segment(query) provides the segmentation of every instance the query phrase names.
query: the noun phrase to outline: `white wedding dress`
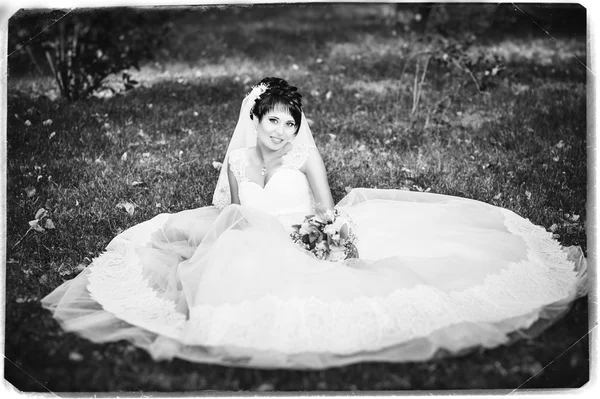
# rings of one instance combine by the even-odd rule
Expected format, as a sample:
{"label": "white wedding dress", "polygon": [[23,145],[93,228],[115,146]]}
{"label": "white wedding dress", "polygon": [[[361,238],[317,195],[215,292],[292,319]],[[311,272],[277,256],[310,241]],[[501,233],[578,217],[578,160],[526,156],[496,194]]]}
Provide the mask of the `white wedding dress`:
{"label": "white wedding dress", "polygon": [[567,311],[573,300],[587,293],[586,261],[578,248],[562,248],[549,232],[508,210],[473,200],[436,194],[396,190],[354,189],[337,205],[353,219],[360,259],[337,262],[322,261],[296,246],[289,237],[291,226],[313,212],[313,198],[306,176],[299,170],[314,147],[296,145],[284,158],[283,165],[262,188],[245,175],[247,149],[234,150],[228,158],[238,183],[241,205],[229,205],[222,210],[209,206],[174,214],[163,214],[129,229],[112,240],[106,251],[76,278],[63,284],[42,301],[64,327],[97,342],[126,339],[149,351],[157,359],[177,357],[193,361],[262,368],[323,368],[361,361],[416,361],[460,353],[471,348],[497,346],[546,327]]}

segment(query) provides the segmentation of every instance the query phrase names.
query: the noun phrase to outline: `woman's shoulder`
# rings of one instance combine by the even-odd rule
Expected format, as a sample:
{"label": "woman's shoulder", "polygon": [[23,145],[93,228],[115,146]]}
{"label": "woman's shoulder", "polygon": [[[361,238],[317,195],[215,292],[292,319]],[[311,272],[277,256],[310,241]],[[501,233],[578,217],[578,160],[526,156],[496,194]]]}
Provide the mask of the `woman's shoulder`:
{"label": "woman's shoulder", "polygon": [[318,150],[312,145],[303,144],[301,145],[294,145],[285,156],[285,164],[289,167],[299,169],[305,164],[308,159],[315,156],[319,156]]}
{"label": "woman's shoulder", "polygon": [[249,148],[240,148],[232,151],[229,155],[229,162],[230,164],[234,164],[238,163],[243,160],[247,159],[248,153]]}

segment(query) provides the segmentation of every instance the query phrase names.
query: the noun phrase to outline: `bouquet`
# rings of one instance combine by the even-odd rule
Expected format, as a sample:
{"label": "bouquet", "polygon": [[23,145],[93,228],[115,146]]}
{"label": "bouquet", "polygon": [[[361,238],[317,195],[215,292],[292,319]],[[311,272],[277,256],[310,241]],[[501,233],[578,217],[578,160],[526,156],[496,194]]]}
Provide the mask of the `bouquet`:
{"label": "bouquet", "polygon": [[308,215],[301,224],[293,225],[294,230],[290,235],[296,244],[314,254],[317,258],[332,261],[338,261],[351,258],[358,258],[358,252],[356,246],[357,238],[353,233],[351,228],[352,222],[348,215],[337,209],[333,210],[328,210],[322,218],[315,215]]}

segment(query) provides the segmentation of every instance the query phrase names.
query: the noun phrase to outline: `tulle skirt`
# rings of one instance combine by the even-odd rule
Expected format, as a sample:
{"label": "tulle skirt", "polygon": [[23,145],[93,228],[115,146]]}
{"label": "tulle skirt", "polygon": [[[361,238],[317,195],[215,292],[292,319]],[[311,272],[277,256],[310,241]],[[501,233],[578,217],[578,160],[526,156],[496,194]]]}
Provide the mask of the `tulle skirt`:
{"label": "tulle skirt", "polygon": [[41,301],[66,330],[75,332],[97,343],[125,339],[148,351],[157,360],[179,357],[190,361],[263,368],[324,368],[362,361],[417,361],[461,353],[475,347],[491,348],[543,330],[568,310],[573,300],[587,294],[587,264],[579,247],[562,248],[549,232],[506,209],[464,198],[396,190],[355,189],[337,205],[353,219],[360,258],[335,263],[318,259],[293,243],[289,236],[291,225],[302,221],[304,214],[273,215],[234,204],[222,210],[206,207],[173,214],[161,214],[120,234],[112,240],[103,254],[74,279],[66,282]]}

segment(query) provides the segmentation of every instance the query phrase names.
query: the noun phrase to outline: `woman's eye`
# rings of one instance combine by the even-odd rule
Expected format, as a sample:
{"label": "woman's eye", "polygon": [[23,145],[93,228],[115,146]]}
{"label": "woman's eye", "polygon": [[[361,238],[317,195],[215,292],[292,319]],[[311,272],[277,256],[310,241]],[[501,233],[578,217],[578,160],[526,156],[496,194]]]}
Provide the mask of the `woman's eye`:
{"label": "woman's eye", "polygon": [[293,127],[296,125],[294,123],[288,122],[287,125],[289,127]]}
{"label": "woman's eye", "polygon": [[270,121],[272,123],[277,123],[277,119],[273,118],[271,118]]}

